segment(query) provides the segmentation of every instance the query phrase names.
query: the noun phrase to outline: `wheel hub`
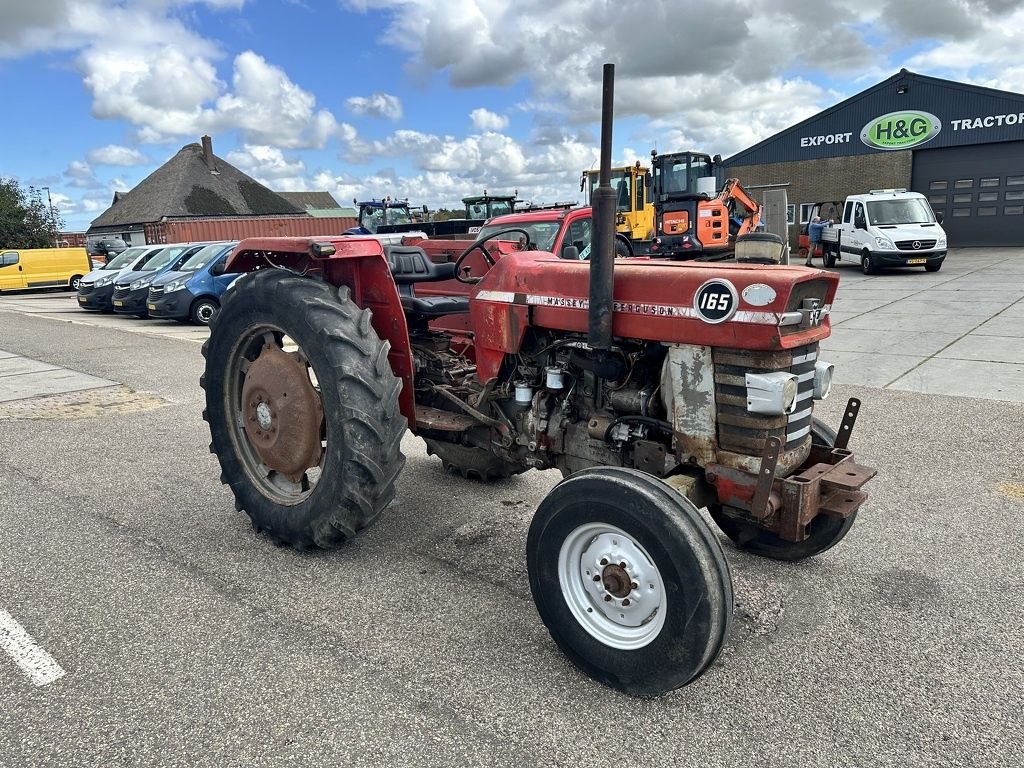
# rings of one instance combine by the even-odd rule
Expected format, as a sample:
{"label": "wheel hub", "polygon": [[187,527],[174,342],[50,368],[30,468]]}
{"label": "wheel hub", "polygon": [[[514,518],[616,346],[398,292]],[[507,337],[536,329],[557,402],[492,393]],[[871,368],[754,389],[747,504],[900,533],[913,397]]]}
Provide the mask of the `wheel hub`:
{"label": "wheel hub", "polygon": [[627,597],[632,590],[632,580],[624,565],[626,564],[618,565],[610,564],[603,569],[601,576],[604,588],[614,597],[621,599]]}
{"label": "wheel hub", "polygon": [[323,408],[319,395],[312,385],[305,364],[279,348],[269,344],[264,346],[256,360],[251,363],[246,371],[242,394],[243,429],[249,443],[267,468],[279,472],[293,482],[299,482],[307,469],[318,464],[322,453],[321,432],[323,421]]}

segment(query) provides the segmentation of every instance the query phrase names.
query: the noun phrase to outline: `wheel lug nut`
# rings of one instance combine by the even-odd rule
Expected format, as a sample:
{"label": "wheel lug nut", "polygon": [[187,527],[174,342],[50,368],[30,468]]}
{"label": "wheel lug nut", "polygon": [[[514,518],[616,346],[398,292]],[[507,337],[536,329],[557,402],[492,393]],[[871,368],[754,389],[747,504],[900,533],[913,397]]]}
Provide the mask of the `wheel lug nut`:
{"label": "wheel lug nut", "polygon": [[594,575],[593,577],[593,581],[596,582],[600,582],[601,580],[601,576],[599,575]]}
{"label": "wheel lug nut", "polygon": [[609,602],[613,599],[612,598],[611,595],[605,595],[604,597],[604,601]]}
{"label": "wheel lug nut", "polygon": [[631,591],[635,591],[639,589],[639,585],[635,582],[631,582]]}
{"label": "wheel lug nut", "polygon": [[621,568],[625,569],[627,566],[628,565],[624,562],[620,562],[619,565]]}
{"label": "wheel lug nut", "polygon": [[630,605],[630,601],[628,598],[624,598],[626,599],[623,599],[622,604],[624,607]]}
{"label": "wheel lug nut", "polygon": [[602,558],[600,562],[601,565],[604,566],[608,565],[609,560],[608,562],[607,558]]}

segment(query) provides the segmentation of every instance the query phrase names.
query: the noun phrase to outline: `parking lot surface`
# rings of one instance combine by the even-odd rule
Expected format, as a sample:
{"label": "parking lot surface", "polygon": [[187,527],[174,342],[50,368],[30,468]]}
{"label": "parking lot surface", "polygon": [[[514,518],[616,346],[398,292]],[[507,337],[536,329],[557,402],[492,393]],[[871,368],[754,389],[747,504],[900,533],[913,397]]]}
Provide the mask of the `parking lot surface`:
{"label": "parking lot surface", "polygon": [[[0,765],[323,766],[570,766],[623,764],[653,766],[1019,766],[1024,760],[1024,534],[1024,468],[1020,457],[1024,410],[1024,250],[953,251],[940,273],[906,272],[867,277],[846,265],[824,356],[837,364],[835,391],[818,414],[836,425],[848,396],[864,400],[851,446],[861,462],[880,469],[853,530],[835,550],[795,565],[763,560],[724,545],[736,586],[736,616],[723,654],[701,679],[653,701],[628,698],[583,677],[557,650],[535,612],[527,582],[524,545],[531,514],[559,475],[536,472],[486,485],[446,475],[417,438],[407,436],[398,500],[374,526],[338,552],[299,554],[255,534],[221,483],[202,415],[200,328],[81,313],[67,293],[0,296],[0,358],[96,378],[102,387],[0,401],[0,609],[33,640],[16,651],[30,661],[37,645],[65,674],[41,685],[7,652],[0,622]],[[20,373],[0,370],[0,395]]]}

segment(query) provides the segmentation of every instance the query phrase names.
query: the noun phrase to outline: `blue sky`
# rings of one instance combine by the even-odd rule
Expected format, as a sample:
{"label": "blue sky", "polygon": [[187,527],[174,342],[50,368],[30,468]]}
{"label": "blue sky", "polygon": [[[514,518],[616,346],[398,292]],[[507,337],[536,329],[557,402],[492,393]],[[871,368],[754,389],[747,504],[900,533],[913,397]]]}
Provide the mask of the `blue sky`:
{"label": "blue sky", "polygon": [[1017,63],[1024,39],[1024,3],[1015,0],[720,0],[714,4],[685,0],[158,0],[0,0],[0,84],[7,109],[0,146],[0,174],[50,191],[70,230],[84,230],[110,203],[114,191],[130,189],[182,147],[209,132],[217,154],[277,191],[328,190],[344,205],[354,197],[397,195],[433,207],[456,205],[465,194],[518,189],[522,198],[544,201],[579,199],[578,173],[596,162],[601,63],[617,63],[615,160],[627,163],[659,150],[695,149],[728,156],[885,78],[900,69],[1018,91],[1024,90],[1024,65]]}

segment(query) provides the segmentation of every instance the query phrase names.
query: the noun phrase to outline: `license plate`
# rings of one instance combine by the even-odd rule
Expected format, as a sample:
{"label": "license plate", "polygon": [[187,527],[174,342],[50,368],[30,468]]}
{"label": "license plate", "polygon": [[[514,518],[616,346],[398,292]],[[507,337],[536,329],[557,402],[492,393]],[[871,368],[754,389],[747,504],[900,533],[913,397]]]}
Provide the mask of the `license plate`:
{"label": "license plate", "polygon": [[147,306],[148,309],[154,311],[157,309],[156,305],[152,303],[148,303]]}
{"label": "license plate", "polygon": [[121,307],[124,305],[123,301],[118,300],[114,300],[113,303],[114,306]]}
{"label": "license plate", "polygon": [[907,262],[908,265],[924,264],[928,262],[926,258],[915,258],[913,259],[908,259]]}

